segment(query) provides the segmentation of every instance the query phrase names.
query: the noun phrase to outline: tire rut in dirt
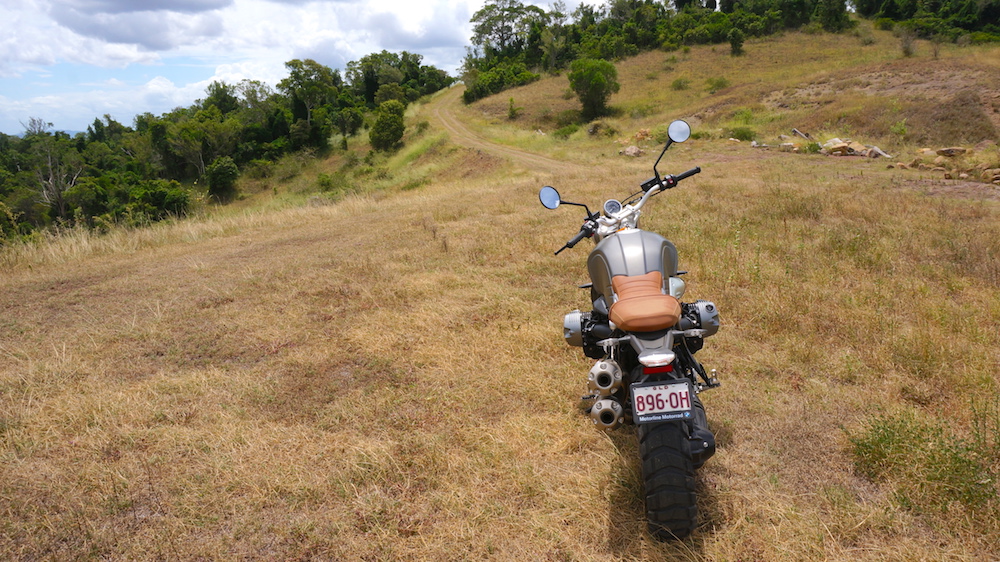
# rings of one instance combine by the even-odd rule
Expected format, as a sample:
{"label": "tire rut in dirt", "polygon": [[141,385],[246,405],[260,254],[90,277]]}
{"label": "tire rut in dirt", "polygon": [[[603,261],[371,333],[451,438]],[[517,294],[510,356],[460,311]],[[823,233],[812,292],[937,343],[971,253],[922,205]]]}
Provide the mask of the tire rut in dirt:
{"label": "tire rut in dirt", "polygon": [[646,515],[650,534],[660,539],[683,539],[693,531],[697,521],[697,512],[694,471],[686,428],[682,422],[664,422],[638,425],[639,448],[645,492]]}

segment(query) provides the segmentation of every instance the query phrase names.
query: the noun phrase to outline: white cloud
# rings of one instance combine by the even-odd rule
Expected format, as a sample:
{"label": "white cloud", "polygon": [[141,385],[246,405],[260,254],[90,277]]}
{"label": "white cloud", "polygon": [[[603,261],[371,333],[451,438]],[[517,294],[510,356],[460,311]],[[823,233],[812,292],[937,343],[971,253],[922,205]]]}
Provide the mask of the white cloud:
{"label": "white cloud", "polygon": [[[0,0],[0,19],[5,25],[0,37],[0,91],[4,97],[0,113],[0,131],[17,134],[28,117],[41,117],[65,130],[83,130],[94,118],[108,113],[122,122],[130,122],[134,114],[146,112],[157,114],[194,103],[214,79],[234,84],[245,78],[274,85],[288,74],[283,63],[294,58],[309,58],[342,71],[350,61],[381,50],[402,51],[423,55],[423,61],[454,74],[460,65],[471,34],[470,18],[487,0]],[[547,7],[548,1],[532,2]]]}

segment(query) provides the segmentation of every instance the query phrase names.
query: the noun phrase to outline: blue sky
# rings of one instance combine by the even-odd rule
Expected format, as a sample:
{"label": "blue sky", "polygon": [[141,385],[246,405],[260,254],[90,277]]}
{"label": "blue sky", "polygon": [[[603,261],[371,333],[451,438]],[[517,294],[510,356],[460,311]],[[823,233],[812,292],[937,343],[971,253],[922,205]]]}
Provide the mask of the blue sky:
{"label": "blue sky", "polygon": [[[215,79],[233,84],[247,78],[274,85],[287,75],[284,61],[311,58],[330,67],[343,69],[348,62],[384,49],[395,52],[406,51],[423,55],[423,62],[456,74],[472,34],[469,20],[486,0],[0,0],[0,21],[5,29],[0,35],[0,133],[21,134],[30,117],[51,122],[55,130],[84,131],[93,120],[106,114],[129,126],[136,114],[147,112],[160,115],[204,97],[206,87]],[[543,0],[534,3],[547,9],[551,3]],[[580,2],[567,0],[570,11]]]}

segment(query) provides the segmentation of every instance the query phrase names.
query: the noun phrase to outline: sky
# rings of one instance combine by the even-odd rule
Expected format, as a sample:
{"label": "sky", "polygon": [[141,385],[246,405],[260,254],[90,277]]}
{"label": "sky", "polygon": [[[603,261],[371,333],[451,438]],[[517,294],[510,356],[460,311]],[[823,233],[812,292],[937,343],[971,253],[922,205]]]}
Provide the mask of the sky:
{"label": "sky", "polygon": [[[130,127],[135,115],[147,112],[158,115],[195,103],[214,80],[234,84],[244,79],[258,80],[274,86],[287,75],[285,61],[310,58],[343,72],[349,62],[384,49],[393,52],[409,51],[423,56],[423,61],[456,76],[472,34],[471,16],[485,4],[485,0],[0,0],[0,133],[22,135],[30,117],[53,123],[53,130],[84,131],[96,119],[107,115]],[[549,10],[551,1],[523,1]],[[568,0],[564,2],[571,11],[581,2]],[[587,1],[591,5],[601,5],[603,1]]]}

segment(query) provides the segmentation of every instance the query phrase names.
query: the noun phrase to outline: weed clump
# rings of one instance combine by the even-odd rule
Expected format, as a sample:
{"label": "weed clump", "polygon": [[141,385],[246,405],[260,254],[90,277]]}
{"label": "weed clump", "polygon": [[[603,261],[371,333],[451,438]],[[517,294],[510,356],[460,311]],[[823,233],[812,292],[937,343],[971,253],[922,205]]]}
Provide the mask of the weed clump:
{"label": "weed clump", "polygon": [[734,138],[745,142],[753,141],[756,137],[756,132],[748,127],[734,127],[730,132],[730,138]]}
{"label": "weed clump", "polygon": [[731,83],[724,77],[714,77],[706,80],[706,90],[711,94],[713,94],[720,90],[728,87]]}
{"label": "weed clump", "polygon": [[570,124],[558,129],[552,133],[557,138],[565,140],[579,130],[579,125],[575,124]]}
{"label": "weed clump", "polygon": [[989,448],[982,450],[982,446],[991,442],[994,456],[997,452],[997,428],[977,433],[977,443],[968,442],[953,435],[944,421],[931,421],[920,419],[913,411],[905,411],[899,414],[883,414],[869,420],[859,434],[849,437],[857,469],[868,478],[891,482],[896,500],[904,507],[920,510],[933,509],[945,509],[955,500],[966,507],[979,507],[996,498],[996,490],[993,483],[996,475],[985,460],[989,455]]}

